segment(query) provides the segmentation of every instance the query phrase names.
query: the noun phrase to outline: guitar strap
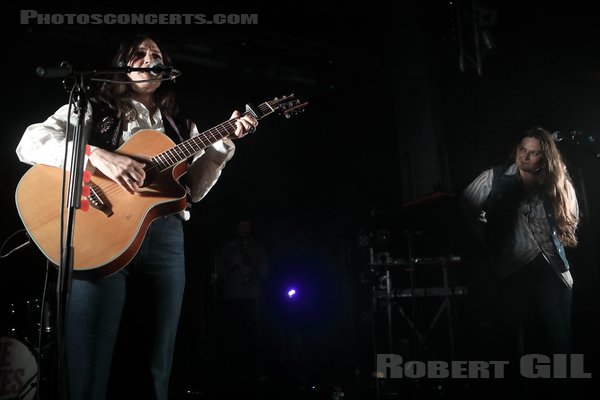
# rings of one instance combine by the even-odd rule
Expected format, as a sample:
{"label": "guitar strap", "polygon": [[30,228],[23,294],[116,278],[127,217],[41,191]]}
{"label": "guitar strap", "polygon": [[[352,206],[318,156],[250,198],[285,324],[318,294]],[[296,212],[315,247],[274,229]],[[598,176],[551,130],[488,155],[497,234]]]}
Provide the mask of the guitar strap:
{"label": "guitar strap", "polygon": [[163,116],[163,123],[165,130],[165,134],[171,138],[176,144],[178,144],[190,138],[190,124],[188,120],[182,120],[178,125],[171,115],[165,114]]}
{"label": "guitar strap", "polygon": [[[165,134],[171,138],[176,144],[178,144],[190,138],[191,124],[189,120],[185,119],[181,120],[179,124],[169,114],[163,114],[163,123],[165,130]],[[187,180],[188,174],[185,174],[178,180],[185,188],[187,196],[188,204],[187,208],[191,208],[191,190]],[[191,158],[187,162],[191,162]]]}

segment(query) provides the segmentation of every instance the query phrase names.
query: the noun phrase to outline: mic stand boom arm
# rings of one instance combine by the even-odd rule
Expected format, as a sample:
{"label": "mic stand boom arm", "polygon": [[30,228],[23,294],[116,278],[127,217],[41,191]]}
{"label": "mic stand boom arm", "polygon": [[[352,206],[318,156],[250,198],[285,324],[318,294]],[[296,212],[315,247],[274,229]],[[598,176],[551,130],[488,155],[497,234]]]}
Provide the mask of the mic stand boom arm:
{"label": "mic stand boom arm", "polygon": [[176,71],[174,68],[160,64],[149,67],[131,67],[127,66],[119,67],[113,67],[83,71],[75,71],[70,63],[63,62],[60,67],[50,67],[48,68],[40,66],[36,68],[36,74],[42,78],[65,78],[73,76],[91,76],[117,74],[125,74],[133,72],[149,72],[154,74],[158,74],[165,71]]}

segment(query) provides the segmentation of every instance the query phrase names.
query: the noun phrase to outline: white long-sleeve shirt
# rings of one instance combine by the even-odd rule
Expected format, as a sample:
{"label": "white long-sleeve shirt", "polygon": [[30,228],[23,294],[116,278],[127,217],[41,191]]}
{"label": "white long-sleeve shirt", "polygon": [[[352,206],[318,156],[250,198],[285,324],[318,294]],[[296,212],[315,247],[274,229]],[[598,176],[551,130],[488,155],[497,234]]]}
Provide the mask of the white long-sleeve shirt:
{"label": "white long-sleeve shirt", "polygon": [[[21,161],[30,164],[42,164],[59,167],[70,166],[70,158],[64,159],[65,149],[65,144],[68,144],[68,154],[71,155],[72,141],[67,142],[65,133],[68,121],[68,105],[64,105],[45,121],[31,125],[26,130],[16,150],[17,155]],[[223,139],[206,148],[195,155],[187,170],[188,178],[187,182],[190,187],[192,202],[199,202],[214,185],[220,176],[222,170],[235,152],[235,144],[229,139]],[[138,114],[136,119],[125,124],[119,145],[122,144],[138,131],[149,129],[165,132],[162,115],[159,109],[151,118],[147,108],[140,102],[131,100]],[[92,126],[91,107],[89,107],[85,119],[86,129]],[[192,124],[190,136],[193,137],[199,134],[196,124]],[[77,122],[78,115],[71,113],[70,124],[74,127]]]}

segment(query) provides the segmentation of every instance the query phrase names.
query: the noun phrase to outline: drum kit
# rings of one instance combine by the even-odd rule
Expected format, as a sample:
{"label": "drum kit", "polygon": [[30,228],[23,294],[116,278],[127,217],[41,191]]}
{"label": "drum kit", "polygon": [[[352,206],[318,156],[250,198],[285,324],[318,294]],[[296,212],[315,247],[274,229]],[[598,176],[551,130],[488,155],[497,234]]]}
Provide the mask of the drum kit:
{"label": "drum kit", "polygon": [[42,308],[42,302],[36,298],[17,301],[2,305],[0,313],[0,400],[29,400],[34,399],[39,388],[39,364],[45,355],[43,350],[49,346],[40,348],[40,344],[44,335],[52,334],[52,327],[48,324],[49,318],[49,308],[47,303]]}

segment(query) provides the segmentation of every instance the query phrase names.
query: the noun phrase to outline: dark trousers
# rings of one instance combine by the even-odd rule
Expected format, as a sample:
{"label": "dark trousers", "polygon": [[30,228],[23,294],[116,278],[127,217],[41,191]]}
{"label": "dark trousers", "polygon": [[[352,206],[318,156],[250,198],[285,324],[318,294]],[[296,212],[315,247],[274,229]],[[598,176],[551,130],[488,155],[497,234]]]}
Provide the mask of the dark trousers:
{"label": "dark trousers", "polygon": [[[492,380],[488,382],[477,382],[487,392],[496,394],[500,398],[533,399],[548,395],[552,398],[559,393],[564,395],[569,393],[567,379],[527,379],[522,374],[520,362],[522,356],[528,354],[548,355],[551,360],[553,354],[571,353],[571,309],[572,289],[566,286],[541,255],[506,279],[502,280],[488,272],[481,276],[479,298],[490,312],[491,328],[486,335],[479,338],[488,347],[477,354],[477,359],[508,361],[505,371],[505,378]],[[472,345],[478,345],[476,337]]]}
{"label": "dark trousers", "polygon": [[[167,400],[168,387],[176,335],[185,284],[185,269],[182,220],[175,215],[153,221],[139,252],[127,267],[108,277],[97,280],[74,280],[69,301],[67,335],[67,358],[70,389],[70,400],[106,400],[107,390],[115,346],[118,335],[130,339],[122,348],[128,354],[120,359],[127,359],[130,369],[122,368],[120,387],[110,392],[109,398],[127,398],[127,387],[134,388],[138,398]],[[130,330],[126,334],[123,330],[124,325]]]}
{"label": "dark trousers", "polygon": [[546,354],[569,353],[571,349],[571,315],[572,289],[566,286],[540,254],[535,260],[523,267],[513,275],[504,280],[492,278],[490,291],[492,308],[496,330],[498,349],[514,356],[520,356],[524,354]]}

